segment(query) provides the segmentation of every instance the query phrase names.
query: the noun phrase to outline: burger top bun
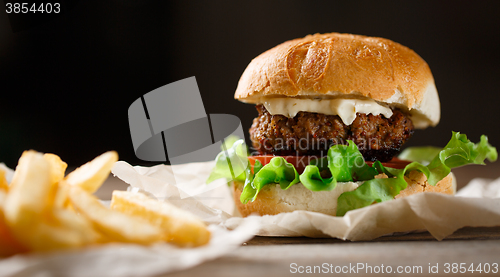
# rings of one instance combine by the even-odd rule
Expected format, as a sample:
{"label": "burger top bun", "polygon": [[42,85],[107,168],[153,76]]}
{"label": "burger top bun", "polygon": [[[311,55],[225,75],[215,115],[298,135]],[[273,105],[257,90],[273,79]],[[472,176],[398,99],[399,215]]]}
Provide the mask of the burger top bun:
{"label": "burger top bun", "polygon": [[240,79],[235,94],[235,99],[248,103],[262,103],[262,97],[291,97],[324,99],[333,98],[350,98],[369,99],[408,111],[417,124],[417,129],[437,125],[440,119],[440,103],[432,74],[426,62],[412,50],[402,45],[387,39],[348,34],[330,33],[310,35],[306,37],[285,42],[261,54],[250,62]]}

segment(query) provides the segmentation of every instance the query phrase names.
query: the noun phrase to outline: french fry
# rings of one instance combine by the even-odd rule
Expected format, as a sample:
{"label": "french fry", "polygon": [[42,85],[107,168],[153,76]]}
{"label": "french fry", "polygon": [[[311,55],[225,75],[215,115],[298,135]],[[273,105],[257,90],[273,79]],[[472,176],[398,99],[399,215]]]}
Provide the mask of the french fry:
{"label": "french fry", "polygon": [[159,201],[155,199],[150,198],[143,194],[124,191],[114,191],[112,196],[111,209],[125,213],[134,216],[140,217],[146,219],[153,225],[160,226],[166,236],[166,240],[182,246],[198,246],[206,244],[210,239],[210,233],[203,222],[199,218],[192,214],[168,203]]}
{"label": "french fry", "polygon": [[93,193],[100,187],[109,175],[112,168],[115,163],[118,159],[118,154],[114,151],[109,151],[97,157],[93,160],[87,163],[76,169],[72,172],[66,176],[65,181],[72,186],[76,186],[80,187],[88,192]]}
{"label": "french fry", "polygon": [[[49,196],[49,201],[50,205],[59,207],[63,207],[67,201],[67,193],[65,196],[65,190],[58,183],[64,178],[67,165],[64,161],[62,161],[60,157],[54,154],[47,153],[42,156],[50,165],[50,179],[52,189]],[[57,200],[57,206],[55,203]]]}
{"label": "french fry", "polygon": [[72,209],[68,196],[69,194],[70,186],[63,181],[60,181],[56,186],[53,192],[52,199],[52,204],[54,208],[65,209]]}
{"label": "french fry", "polygon": [[43,157],[50,165],[50,174],[51,182],[53,183],[57,183],[63,179],[64,178],[67,165],[64,161],[61,160],[59,156],[49,153],[47,153],[43,155]]}
{"label": "french fry", "polygon": [[18,240],[14,237],[6,223],[4,217],[3,208],[6,196],[5,192],[0,190],[0,257],[4,257],[26,252],[29,250],[26,247],[20,244]]}
{"label": "french fry", "polygon": [[8,192],[9,190],[9,186],[6,177],[6,172],[2,169],[0,167],[0,191]]}
{"label": "french fry", "polygon": [[12,180],[6,200],[4,210],[7,221],[13,228],[20,229],[29,229],[31,224],[37,220],[39,216],[50,206],[49,196],[53,185],[50,178],[50,165],[43,157],[43,155],[32,150],[24,152],[19,160],[15,173]]}
{"label": "french fry", "polygon": [[48,251],[82,247],[90,245],[111,242],[123,242],[145,244],[167,241],[184,246],[196,246],[206,244],[210,238],[210,233],[202,221],[193,215],[167,203],[151,199],[144,195],[117,191],[113,192],[112,209],[105,207],[92,193],[98,189],[109,175],[111,169],[118,157],[115,151],[107,152],[80,167],[64,178],[67,165],[55,154],[42,154],[30,149],[22,154],[10,185],[6,180],[4,171],[0,168],[0,257],[31,251]]}
{"label": "french fry", "polygon": [[83,245],[92,244],[102,240],[102,236],[94,229],[92,223],[86,218],[78,214],[74,210],[55,208],[54,209],[51,215],[52,215],[52,220],[53,225],[63,227],[64,229],[71,230],[80,234]]}
{"label": "french fry", "polygon": [[150,224],[144,220],[124,214],[120,212],[108,209],[104,205],[100,203],[98,199],[78,186],[75,186],[70,188],[69,197],[71,202],[78,212],[91,221],[96,229],[112,240],[116,241],[137,243],[144,244],[149,244],[157,242],[162,239],[162,233],[159,228]]}
{"label": "french fry", "polygon": [[36,225],[33,226],[28,235],[22,235],[22,242],[28,244],[31,249],[42,252],[45,251],[51,251],[63,249],[70,249],[82,247],[87,245],[88,241],[85,236],[73,229],[69,228],[66,226],[55,226],[43,221],[38,221]]}
{"label": "french fry", "polygon": [[9,190],[5,203],[4,210],[6,222],[14,235],[22,244],[35,251],[46,251],[58,249],[79,247],[87,243],[86,237],[80,232],[67,225],[53,222],[53,208],[51,198],[51,194],[57,184],[52,183],[52,176],[51,163],[47,161],[41,153],[30,150],[23,153],[20,159]]}

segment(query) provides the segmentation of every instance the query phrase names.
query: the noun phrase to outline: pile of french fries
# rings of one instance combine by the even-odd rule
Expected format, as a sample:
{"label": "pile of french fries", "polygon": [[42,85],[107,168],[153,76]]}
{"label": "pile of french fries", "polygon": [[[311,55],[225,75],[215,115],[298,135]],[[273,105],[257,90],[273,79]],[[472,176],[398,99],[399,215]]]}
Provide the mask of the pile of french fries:
{"label": "pile of french fries", "polygon": [[10,184],[6,180],[4,171],[0,168],[0,257],[29,252],[40,252],[64,249],[71,249],[113,242],[134,243],[148,245],[156,243],[170,242],[182,246],[199,246],[208,243],[210,239],[210,233],[203,222],[195,216],[168,203],[153,199],[143,194],[124,191],[114,191],[109,208],[102,204],[93,194],[105,181],[118,157],[117,153],[113,151],[104,153],[65,176],[67,164],[54,154],[43,154],[29,149],[22,154]]}

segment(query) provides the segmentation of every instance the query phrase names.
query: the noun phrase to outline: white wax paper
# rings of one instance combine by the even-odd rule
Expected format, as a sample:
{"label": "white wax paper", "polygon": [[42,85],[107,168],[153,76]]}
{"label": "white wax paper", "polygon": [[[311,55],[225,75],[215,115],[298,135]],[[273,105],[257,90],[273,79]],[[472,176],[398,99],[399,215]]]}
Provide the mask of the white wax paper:
{"label": "white wax paper", "polygon": [[[211,191],[204,183],[214,165],[213,162],[179,165],[171,167],[162,165],[149,168],[133,167],[123,162],[118,162],[113,170],[114,174],[132,186],[150,192],[159,198],[171,196],[180,200],[184,194],[191,196],[178,202],[179,207],[188,208],[191,204],[187,201],[193,201],[197,206],[191,206],[192,211],[196,213],[209,222],[218,223],[230,229],[235,228],[241,224],[250,220],[259,221],[260,227],[256,235],[265,236],[295,236],[318,237],[333,237],[352,241],[373,239],[381,236],[398,232],[407,232],[417,230],[428,230],[436,239],[441,240],[458,229],[467,226],[500,226],[500,179],[493,181],[489,180],[475,179],[466,187],[453,196],[436,193],[422,193],[399,199],[385,202],[349,212],[343,217],[336,217],[313,212],[299,211],[271,216],[253,216],[242,218],[231,213],[233,207],[229,203],[233,201],[228,187],[223,182],[215,184]],[[185,192],[181,183],[196,180],[200,186],[205,188],[204,193],[198,194],[193,190]],[[165,179],[157,179],[156,176],[167,176],[173,181],[172,175],[176,175],[178,186],[168,183]],[[221,199],[213,203],[209,199]]]}

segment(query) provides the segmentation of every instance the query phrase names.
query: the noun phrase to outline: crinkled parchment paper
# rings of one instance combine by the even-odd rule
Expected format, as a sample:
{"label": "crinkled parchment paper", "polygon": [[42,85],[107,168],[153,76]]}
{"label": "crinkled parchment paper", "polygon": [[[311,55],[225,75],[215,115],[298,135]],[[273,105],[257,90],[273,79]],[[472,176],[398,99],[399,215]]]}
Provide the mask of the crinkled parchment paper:
{"label": "crinkled parchment paper", "polygon": [[253,216],[246,218],[232,215],[233,208],[231,193],[223,181],[219,180],[209,185],[203,184],[215,163],[211,162],[171,166],[161,165],[149,168],[141,167],[133,167],[124,162],[118,162],[113,170],[114,174],[135,188],[147,191],[159,198],[171,198],[180,206],[189,209],[211,223],[218,223],[232,229],[249,220],[256,220],[261,225],[256,235],[267,236],[287,236],[332,237],[350,240],[369,240],[388,234],[418,230],[427,230],[439,241],[463,226],[500,226],[500,178],[495,181],[479,179],[474,180],[454,196],[435,193],[422,193],[399,199],[385,202],[349,212],[343,217],[336,217],[312,212],[298,211],[271,216]]}
{"label": "crinkled parchment paper", "polygon": [[[36,254],[18,255],[0,260],[0,276],[114,276],[118,277],[131,276],[149,276],[188,268],[225,255],[232,252],[243,243],[252,238],[254,234],[258,232],[258,222],[250,221],[242,224],[232,231],[220,226],[213,224],[209,226],[212,236],[208,245],[195,248],[180,248],[170,244],[164,243],[148,246],[129,244],[111,244],[70,251],[63,251],[46,254]],[[190,210],[196,210],[198,214],[203,213],[210,214],[218,218],[223,218],[225,213],[221,210],[216,210],[207,207],[203,204],[199,204],[193,199],[186,199],[183,203],[188,205]],[[223,208],[226,203],[220,199],[212,199],[204,202],[218,208]],[[0,163],[1,168],[7,171],[10,179],[13,172]],[[190,172],[196,174],[195,170]],[[137,178],[142,179],[138,174]]]}

